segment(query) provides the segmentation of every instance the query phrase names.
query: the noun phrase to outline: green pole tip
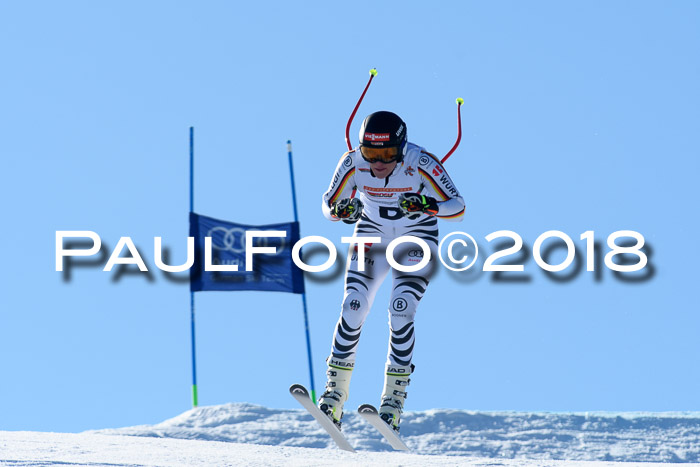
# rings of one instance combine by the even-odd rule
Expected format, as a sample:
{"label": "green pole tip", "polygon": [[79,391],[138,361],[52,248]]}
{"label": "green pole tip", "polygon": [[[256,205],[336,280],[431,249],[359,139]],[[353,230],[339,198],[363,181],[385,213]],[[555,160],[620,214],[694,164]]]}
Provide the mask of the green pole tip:
{"label": "green pole tip", "polygon": [[377,70],[376,68],[372,68],[369,72],[373,77],[377,75]]}
{"label": "green pole tip", "polygon": [[457,98],[456,101],[456,102],[458,105],[462,105],[464,102],[465,101],[461,98]]}

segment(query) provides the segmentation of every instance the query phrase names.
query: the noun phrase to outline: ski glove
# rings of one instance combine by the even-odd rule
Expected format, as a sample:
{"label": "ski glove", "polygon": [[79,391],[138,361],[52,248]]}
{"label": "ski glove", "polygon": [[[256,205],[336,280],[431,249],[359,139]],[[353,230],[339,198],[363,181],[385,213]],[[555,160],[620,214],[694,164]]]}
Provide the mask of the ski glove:
{"label": "ski glove", "polygon": [[334,203],[330,207],[331,216],[341,220],[346,223],[351,224],[356,223],[360,218],[363,208],[362,202],[356,198],[346,198]]}
{"label": "ski glove", "polygon": [[400,210],[401,209],[405,216],[414,216],[418,213],[423,213],[429,216],[436,216],[439,210],[436,198],[430,197],[416,193],[401,193],[398,200]]}

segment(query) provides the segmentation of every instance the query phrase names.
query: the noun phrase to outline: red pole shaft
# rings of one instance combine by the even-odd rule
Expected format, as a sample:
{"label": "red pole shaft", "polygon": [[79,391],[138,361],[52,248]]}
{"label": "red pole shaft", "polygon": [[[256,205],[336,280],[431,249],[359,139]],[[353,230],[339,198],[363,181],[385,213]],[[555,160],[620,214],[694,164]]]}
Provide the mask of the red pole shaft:
{"label": "red pole shaft", "polygon": [[345,133],[345,139],[348,149],[348,150],[352,150],[352,146],[350,142],[349,133],[350,128],[351,124],[362,101],[373,79],[376,74],[376,70],[372,69],[370,72],[370,77],[368,82],[351,115],[347,123]]}
{"label": "red pole shaft", "polygon": [[450,157],[460,144],[462,134],[461,123],[461,113],[460,109],[463,101],[460,99],[457,100],[458,106],[458,136],[456,141],[454,145],[450,151],[442,158],[441,163],[443,163]]}

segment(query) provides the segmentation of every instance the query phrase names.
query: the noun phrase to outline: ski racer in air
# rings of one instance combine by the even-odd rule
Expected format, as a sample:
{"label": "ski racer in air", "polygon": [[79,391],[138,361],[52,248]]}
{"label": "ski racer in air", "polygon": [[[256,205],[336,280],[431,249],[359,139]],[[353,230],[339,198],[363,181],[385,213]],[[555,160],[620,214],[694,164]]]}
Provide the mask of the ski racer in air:
{"label": "ski racer in air", "polygon": [[[398,432],[409,382],[415,367],[412,363],[415,340],[414,319],[418,305],[424,295],[437,262],[438,232],[438,218],[450,221],[461,221],[465,211],[464,201],[441,162],[423,148],[407,141],[407,126],[397,114],[380,110],[366,117],[361,127],[358,146],[341,157],[328,190],[324,193],[322,207],[324,214],[329,220],[355,224],[354,237],[381,237],[380,243],[350,246],[348,257],[340,317],[334,332],[331,353],[327,360],[327,383],[318,403],[320,409],[340,428],[344,404],[347,400],[361,331],[378,289],[391,269],[392,273],[392,290],[389,306],[390,333],[384,385],[379,410],[381,418]],[[408,273],[392,268],[386,258],[386,247],[392,240],[402,236],[415,236],[425,241],[432,252],[430,261],[418,271]],[[417,243],[405,242],[395,249],[392,256],[401,266],[412,266],[423,261],[423,251]],[[364,261],[360,264],[362,257],[358,247],[364,250]]]}

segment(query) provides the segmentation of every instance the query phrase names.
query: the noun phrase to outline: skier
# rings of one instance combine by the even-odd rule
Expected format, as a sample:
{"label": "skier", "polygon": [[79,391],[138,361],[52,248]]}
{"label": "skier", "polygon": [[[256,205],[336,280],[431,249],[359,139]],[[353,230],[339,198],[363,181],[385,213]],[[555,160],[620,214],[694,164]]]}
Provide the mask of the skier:
{"label": "skier", "polygon": [[[327,380],[325,391],[319,399],[319,407],[340,429],[344,403],[347,399],[360,333],[377,291],[390,269],[385,255],[386,247],[391,240],[406,235],[423,239],[430,247],[431,259],[427,266],[411,274],[392,269],[393,285],[389,307],[390,338],[384,385],[379,412],[383,420],[397,431],[406,396],[406,387],[414,370],[412,359],[415,339],[414,318],[418,304],[425,292],[436,263],[438,240],[437,218],[453,221],[461,221],[465,210],[464,201],[439,160],[423,148],[408,142],[406,125],[398,115],[387,111],[378,111],[367,116],[362,124],[359,135],[359,146],[343,155],[338,163],[329,188],[323,196],[322,212],[329,220],[355,224],[354,236],[379,236],[382,242],[364,246],[364,272],[358,262],[361,258],[355,245],[349,248],[341,314],[334,333],[331,354],[327,360]],[[408,242],[393,250],[393,258],[402,266],[415,265],[423,259],[423,251],[419,245]],[[360,194],[359,199],[354,196],[357,190]]]}

